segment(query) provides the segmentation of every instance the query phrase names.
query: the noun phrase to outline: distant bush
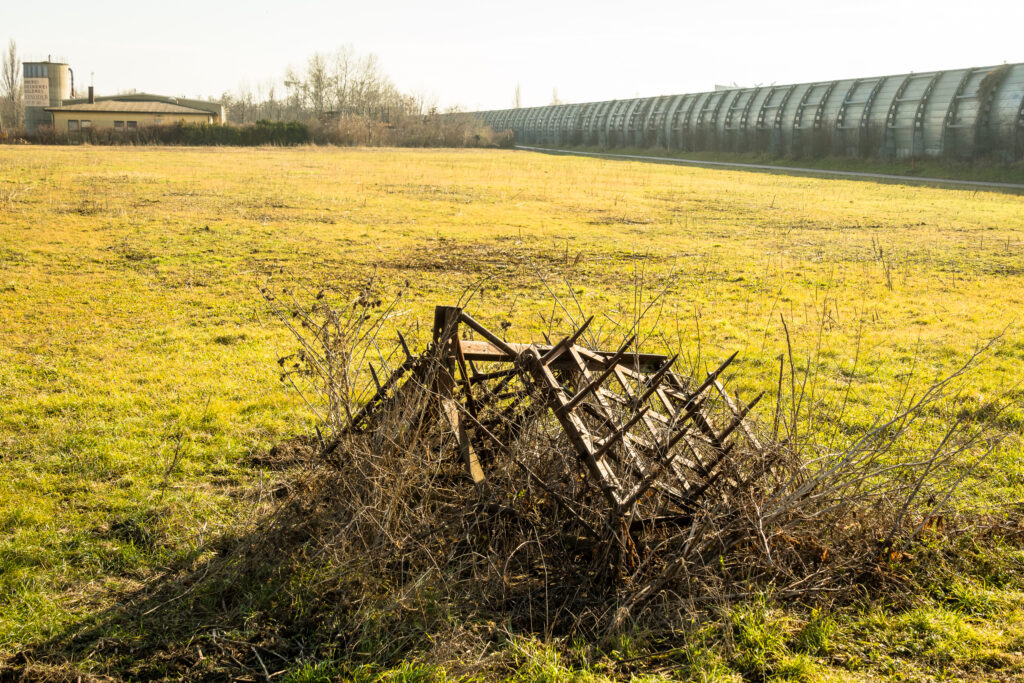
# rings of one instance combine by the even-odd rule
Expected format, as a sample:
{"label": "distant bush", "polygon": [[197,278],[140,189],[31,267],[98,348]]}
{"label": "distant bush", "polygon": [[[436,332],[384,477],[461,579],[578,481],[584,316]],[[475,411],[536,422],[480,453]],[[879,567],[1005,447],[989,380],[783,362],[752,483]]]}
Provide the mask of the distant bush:
{"label": "distant bush", "polygon": [[474,116],[467,114],[400,114],[389,123],[360,116],[348,116],[335,118],[311,125],[313,143],[346,146],[444,147],[509,147],[513,144],[512,133],[496,133]]}
{"label": "distant bush", "polygon": [[51,128],[45,128],[24,136],[30,142],[41,144],[149,145],[234,146],[294,146],[311,142],[310,130],[306,124],[295,122],[260,121],[253,124],[236,125],[230,124],[196,124],[182,123],[154,126],[144,126],[134,130],[119,130],[108,128],[91,128],[75,131],[58,131]]}
{"label": "distant bush", "polygon": [[38,144],[72,145],[77,144],[110,145],[268,146],[293,146],[307,144],[350,146],[447,147],[508,147],[512,145],[512,133],[496,133],[469,114],[428,114],[424,115],[399,115],[394,122],[384,122],[364,116],[346,116],[309,124],[300,122],[261,121],[251,124],[176,124],[140,127],[136,130],[118,130],[107,128],[92,128],[75,131],[61,131],[45,128],[24,136],[23,140]]}

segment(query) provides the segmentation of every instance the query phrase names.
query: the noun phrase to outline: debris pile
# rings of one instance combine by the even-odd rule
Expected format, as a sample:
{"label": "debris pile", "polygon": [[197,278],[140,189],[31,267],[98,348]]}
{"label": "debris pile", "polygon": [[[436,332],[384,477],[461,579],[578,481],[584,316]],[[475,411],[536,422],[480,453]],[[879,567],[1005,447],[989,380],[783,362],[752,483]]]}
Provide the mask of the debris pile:
{"label": "debris pile", "polygon": [[[905,401],[862,433],[843,440],[800,431],[809,423],[840,426],[847,397],[813,421],[800,413],[795,370],[789,388],[780,380],[770,429],[750,414],[762,396],[746,403],[726,390],[725,375],[736,354],[702,377],[689,376],[677,368],[677,357],[643,352],[629,333],[613,349],[586,346],[591,318],[559,340],[530,343],[510,342],[457,306],[435,308],[431,342],[416,353],[401,335],[394,353],[382,353],[379,342],[390,308],[370,316],[363,296],[346,309],[334,309],[321,302],[283,316],[304,345],[300,357],[282,377],[291,380],[302,372],[320,392],[330,434],[306,494],[292,498],[277,522],[290,539],[301,528],[332,556],[330,572],[355,584],[347,595],[384,595],[393,606],[430,597],[522,628],[553,633],[604,632],[636,619],[651,628],[671,628],[696,610],[770,585],[780,595],[834,599],[871,582],[886,584],[895,579],[887,566],[905,556],[915,538],[928,533],[963,476],[953,468],[966,451],[990,452],[998,441],[983,429],[954,424],[938,443],[903,438],[946,397],[977,356],[957,372]],[[353,400],[361,366],[373,376],[369,399]],[[368,354],[378,354],[378,368],[366,362]]]}
{"label": "debris pile", "polygon": [[[537,489],[531,503],[550,508],[545,519],[560,519],[557,542],[569,550],[559,554],[590,580],[608,587],[633,586],[634,602],[649,597],[697,555],[702,563],[746,537],[723,535],[722,515],[707,516],[710,510],[730,505],[732,522],[738,522],[751,488],[762,488],[786,450],[763,445],[745,418],[762,396],[743,406],[724,389],[721,375],[735,358],[735,353],[699,382],[674,370],[677,358],[634,350],[635,336],[628,337],[617,350],[589,349],[580,343],[593,318],[556,343],[509,343],[458,307],[436,307],[431,343],[423,353],[416,356],[400,336],[405,361],[386,374],[369,366],[377,392],[349,420],[347,435],[374,435],[381,444],[412,444],[432,433],[433,439],[426,450],[448,452],[459,462],[481,511],[515,517],[524,514],[515,501],[526,489]],[[519,569],[540,571],[540,565]]]}

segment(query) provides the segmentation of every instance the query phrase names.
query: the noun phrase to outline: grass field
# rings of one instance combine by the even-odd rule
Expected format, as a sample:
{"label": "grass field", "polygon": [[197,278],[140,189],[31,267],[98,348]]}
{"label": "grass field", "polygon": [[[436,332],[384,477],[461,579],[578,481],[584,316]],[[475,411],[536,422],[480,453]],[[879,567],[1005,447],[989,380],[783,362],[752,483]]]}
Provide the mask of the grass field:
{"label": "grass field", "polygon": [[[998,510],[1024,499],[1024,333],[1024,197],[991,192],[947,190],[486,150],[64,148],[0,147],[0,661],[19,668],[27,663],[20,653],[53,638],[103,623],[127,595],[170,568],[191,562],[252,515],[279,474],[251,462],[280,440],[308,431],[313,421],[299,400],[278,382],[276,360],[295,343],[267,310],[258,289],[265,275],[306,284],[354,283],[376,274],[386,292],[411,284],[402,310],[415,339],[424,342],[433,305],[454,302],[470,285],[483,285],[468,308],[483,322],[509,322],[509,338],[539,340],[541,329],[568,330],[569,315],[552,307],[548,287],[606,323],[628,321],[653,298],[659,303],[643,323],[648,344],[675,347],[690,367],[705,368],[738,350],[729,383],[744,396],[774,388],[788,329],[797,363],[814,369],[823,398],[853,385],[855,409],[846,414],[851,434],[888,408],[903,385],[919,388],[960,365],[977,347],[1002,334],[940,421],[964,416],[1010,434],[998,452],[967,481],[959,504]],[[700,675],[739,680],[747,655],[775,648],[778,677],[832,680],[965,678],[1011,680],[1024,675],[1024,554],[1008,544],[963,579],[961,602],[922,596],[915,608],[896,610],[874,603],[833,615],[830,646],[802,650],[791,638],[810,622],[800,607],[746,602],[724,620],[736,634],[729,646],[713,640]],[[512,673],[529,680],[565,680],[635,671],[608,658],[571,662],[537,640],[508,641]],[[37,675],[131,675],[110,667],[103,643],[125,637],[112,626],[106,639],[61,661],[34,664]],[[342,664],[313,662],[274,679],[315,680]],[[411,665],[391,677],[428,679],[441,673]],[[1002,395],[1010,407],[990,419],[985,402]]]}

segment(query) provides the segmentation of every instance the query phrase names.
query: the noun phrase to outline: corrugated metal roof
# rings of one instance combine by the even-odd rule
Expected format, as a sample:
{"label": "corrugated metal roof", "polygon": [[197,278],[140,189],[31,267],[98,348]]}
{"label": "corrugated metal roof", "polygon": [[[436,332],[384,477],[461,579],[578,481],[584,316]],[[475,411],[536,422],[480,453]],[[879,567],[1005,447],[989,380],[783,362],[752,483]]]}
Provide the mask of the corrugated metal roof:
{"label": "corrugated metal roof", "polygon": [[[96,102],[118,101],[123,102],[164,102],[207,111],[219,115],[223,108],[223,104],[219,102],[158,95],[147,93],[131,93],[111,96],[102,96],[98,95],[94,98]],[[86,103],[89,99],[82,97],[63,100],[62,106],[67,106]]]}
{"label": "corrugated metal roof", "polygon": [[56,112],[93,112],[126,113],[168,114],[198,114],[211,115],[209,111],[164,102],[108,101],[91,102],[46,108],[47,111]]}

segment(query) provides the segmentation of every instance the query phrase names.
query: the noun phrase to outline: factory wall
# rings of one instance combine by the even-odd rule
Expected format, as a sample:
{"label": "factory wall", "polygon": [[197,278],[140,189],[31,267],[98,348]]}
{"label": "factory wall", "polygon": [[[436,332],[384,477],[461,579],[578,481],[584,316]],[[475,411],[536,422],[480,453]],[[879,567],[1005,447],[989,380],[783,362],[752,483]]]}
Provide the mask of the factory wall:
{"label": "factory wall", "polygon": [[1024,63],[998,66],[802,84],[716,90],[704,93],[478,112],[474,113],[496,132],[513,130],[517,144],[556,147],[586,146],[659,148],[680,152],[746,152],[781,157],[851,156],[897,158],[942,156],[963,159],[990,157],[1012,160],[1024,158]]}

